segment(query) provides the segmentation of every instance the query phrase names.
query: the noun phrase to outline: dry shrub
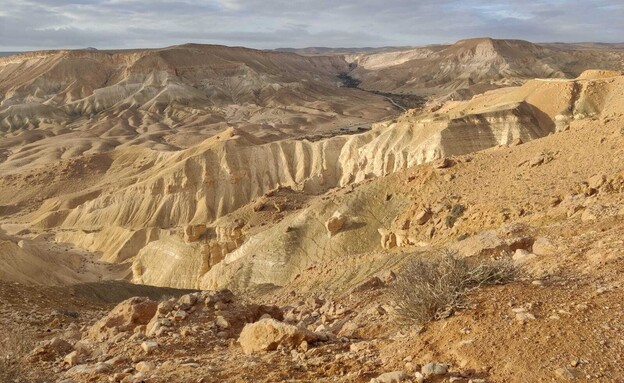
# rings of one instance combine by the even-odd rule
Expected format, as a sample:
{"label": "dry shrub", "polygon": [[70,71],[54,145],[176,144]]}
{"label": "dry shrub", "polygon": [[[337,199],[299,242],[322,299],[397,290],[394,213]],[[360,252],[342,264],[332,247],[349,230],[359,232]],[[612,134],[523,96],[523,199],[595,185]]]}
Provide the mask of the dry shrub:
{"label": "dry shrub", "polygon": [[398,276],[394,284],[391,294],[396,306],[396,312],[400,320],[412,323],[423,324],[431,320],[445,316],[449,313],[458,308],[466,294],[472,290],[484,285],[505,283],[514,279],[518,275],[518,270],[511,261],[506,259],[502,260],[476,262],[458,257],[456,252],[447,250],[432,258],[417,258],[409,263]]}
{"label": "dry shrub", "polygon": [[0,382],[5,383],[28,383],[49,382],[53,381],[42,372],[33,371],[32,366],[25,366],[24,359],[27,355],[35,346],[37,342],[31,335],[30,330],[22,326],[5,326],[0,333]]}

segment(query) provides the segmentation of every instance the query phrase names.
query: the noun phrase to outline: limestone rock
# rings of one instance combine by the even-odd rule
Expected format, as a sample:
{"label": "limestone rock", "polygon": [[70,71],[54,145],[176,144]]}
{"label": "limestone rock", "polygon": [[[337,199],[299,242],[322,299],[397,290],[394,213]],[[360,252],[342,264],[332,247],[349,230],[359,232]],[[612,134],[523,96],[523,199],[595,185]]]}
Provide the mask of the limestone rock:
{"label": "limestone rock", "polygon": [[582,373],[578,370],[573,368],[567,367],[563,367],[556,370],[555,373],[557,376],[565,380],[574,380],[578,378],[582,377]]}
{"label": "limestone rock", "polygon": [[408,375],[402,371],[393,371],[395,372],[390,372],[382,374],[376,378],[371,379],[370,383],[397,383],[405,381],[409,379]]}
{"label": "limestone rock", "polygon": [[598,189],[606,183],[607,178],[605,175],[599,174],[593,176],[589,178],[588,183],[589,188],[592,189]]}
{"label": "limestone rock", "polygon": [[326,223],[326,228],[328,232],[328,236],[331,237],[338,233],[343,227],[347,221],[347,217],[339,212],[335,212]]}
{"label": "limestone rock", "polygon": [[117,305],[114,309],[110,311],[108,315],[96,322],[89,330],[88,334],[91,338],[100,340],[105,339],[118,333],[132,330],[139,325],[147,325],[156,313],[158,306],[158,302],[152,301],[147,298],[141,297],[133,297]]}
{"label": "limestone rock", "polygon": [[143,361],[136,364],[135,369],[140,372],[146,373],[151,371],[155,368],[154,364],[148,361]]}
{"label": "limestone rock", "polygon": [[443,375],[447,374],[448,370],[448,366],[449,365],[431,362],[426,364],[421,368],[421,373],[426,377],[432,376]]}
{"label": "limestone rock", "polygon": [[430,209],[424,209],[415,216],[414,221],[415,222],[419,225],[423,225],[428,222],[431,218],[432,217],[432,213]]}
{"label": "limestone rock", "polygon": [[146,354],[149,354],[156,350],[159,346],[160,345],[156,342],[152,341],[146,341],[141,344],[141,347]]}
{"label": "limestone rock", "polygon": [[537,257],[535,254],[529,252],[529,251],[523,249],[519,249],[517,250],[516,250],[512,258],[514,262],[515,265],[521,265]]}
{"label": "limestone rock", "polygon": [[319,337],[310,331],[272,319],[266,318],[254,323],[248,324],[243,328],[238,340],[246,354],[251,354],[256,352],[276,350],[279,345],[295,348],[304,341],[310,342],[315,340]]}
{"label": "limestone rock", "polygon": [[81,361],[81,356],[78,351],[73,351],[64,357],[63,362],[70,366],[74,366],[78,365]]}
{"label": "limestone rock", "polygon": [[378,231],[381,236],[381,247],[386,250],[391,249],[397,246],[397,239],[395,234],[389,230],[383,228],[379,228]]}
{"label": "limestone rock", "polygon": [[554,255],[558,252],[556,245],[549,238],[545,237],[538,237],[533,244],[532,251],[535,254],[541,256],[547,256]]}

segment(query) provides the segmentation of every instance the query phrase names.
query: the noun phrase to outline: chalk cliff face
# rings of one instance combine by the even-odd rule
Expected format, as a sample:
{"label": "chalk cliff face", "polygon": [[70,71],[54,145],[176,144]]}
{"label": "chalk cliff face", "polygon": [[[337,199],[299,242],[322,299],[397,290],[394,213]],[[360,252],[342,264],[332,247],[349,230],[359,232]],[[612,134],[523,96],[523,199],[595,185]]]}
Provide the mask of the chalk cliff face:
{"label": "chalk cliff face", "polygon": [[[307,164],[307,169],[316,169],[308,173],[283,167],[280,185],[289,186],[302,192],[321,193],[337,186],[343,187],[358,184],[365,180],[388,175],[415,165],[442,158],[474,152],[502,145],[531,141],[563,128],[562,124],[584,117],[578,113],[601,100],[603,96],[595,98],[593,89],[600,88],[604,91],[605,82],[598,80],[563,82],[532,82],[522,87],[496,92],[482,96],[487,106],[476,110],[471,103],[455,104],[448,114],[461,116],[456,118],[425,116],[404,116],[395,122],[377,125],[371,132],[348,138],[338,137],[325,141],[323,152],[329,157],[334,153],[333,160],[315,168],[314,162],[297,157],[297,153],[315,151],[311,147],[322,143],[297,142],[307,148],[299,151],[287,151],[288,142],[281,142],[280,157],[291,158],[286,163]],[[397,196],[385,202],[383,185],[363,187],[358,193],[347,194],[339,198],[319,199],[314,205],[288,215],[272,227],[250,236],[227,251],[223,261],[199,269],[209,271],[203,275],[196,273],[189,279],[194,287],[211,288],[226,285],[244,287],[257,284],[285,284],[307,267],[319,260],[373,251],[381,247],[379,229],[391,226],[393,220],[409,202]],[[336,238],[328,236],[324,224],[337,210],[349,217],[349,229]],[[170,262],[153,261],[148,254],[160,245],[154,244],[135,260],[135,269],[148,270]],[[163,279],[162,274],[152,279],[143,272],[138,280],[167,285],[172,282]],[[161,254],[176,254],[173,248],[186,249],[188,245],[179,240],[175,244],[164,242],[168,249]],[[620,85],[609,84],[607,93],[615,94],[623,84],[621,76],[610,80]],[[576,94],[577,102],[567,98],[565,90],[571,88],[585,89]],[[169,263],[174,271],[181,263],[197,261],[197,256]],[[532,101],[548,100],[546,104],[531,104],[523,99],[530,90]],[[559,100],[547,97],[550,92],[561,95]],[[324,182],[314,182],[311,189],[309,181],[313,178]],[[263,169],[255,174],[272,174]],[[611,108],[617,106],[603,104],[601,108]],[[291,174],[301,174],[304,178],[296,178]],[[586,116],[601,112],[596,109]],[[214,225],[219,226],[219,218]]]}

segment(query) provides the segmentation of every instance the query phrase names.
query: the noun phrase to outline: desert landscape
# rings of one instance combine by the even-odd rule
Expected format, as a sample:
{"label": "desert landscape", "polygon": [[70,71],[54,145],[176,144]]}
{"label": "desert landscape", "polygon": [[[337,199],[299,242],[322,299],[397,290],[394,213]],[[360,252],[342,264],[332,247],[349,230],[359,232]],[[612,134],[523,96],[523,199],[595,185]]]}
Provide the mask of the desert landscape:
{"label": "desert landscape", "polygon": [[151,49],[34,51],[0,56],[0,382],[378,382],[624,382],[624,51],[622,44],[540,43],[509,39],[473,38],[423,47],[266,49],[190,44]]}

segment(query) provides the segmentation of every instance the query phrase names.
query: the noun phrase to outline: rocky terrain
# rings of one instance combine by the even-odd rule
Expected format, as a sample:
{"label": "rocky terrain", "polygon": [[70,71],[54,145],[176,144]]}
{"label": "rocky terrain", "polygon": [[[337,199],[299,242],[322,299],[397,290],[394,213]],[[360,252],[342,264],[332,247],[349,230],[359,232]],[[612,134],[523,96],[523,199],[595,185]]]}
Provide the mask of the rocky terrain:
{"label": "rocky terrain", "polygon": [[[432,96],[424,106],[399,113],[385,92],[403,92],[367,81],[364,69],[382,77],[387,69],[426,59],[422,51],[394,51],[324,56],[193,45],[146,51],[86,52],[42,52],[0,59],[0,111],[4,152],[0,165],[0,348],[0,382],[268,382],[291,381],[350,382],[483,382],[622,381],[623,326],[624,132],[624,73],[617,71],[617,51],[585,47],[567,48],[501,40],[470,40],[432,48],[426,57],[451,57],[457,67],[426,85],[410,74],[423,94],[432,86],[452,92],[462,89],[461,76],[491,83],[492,89],[466,98]],[[289,121],[279,128],[252,124],[260,114],[269,121],[278,114]],[[346,71],[362,80],[361,89],[343,87],[338,76]],[[320,103],[334,114],[334,126],[317,119]],[[586,57],[592,50],[595,61],[574,61],[571,57]]]}

